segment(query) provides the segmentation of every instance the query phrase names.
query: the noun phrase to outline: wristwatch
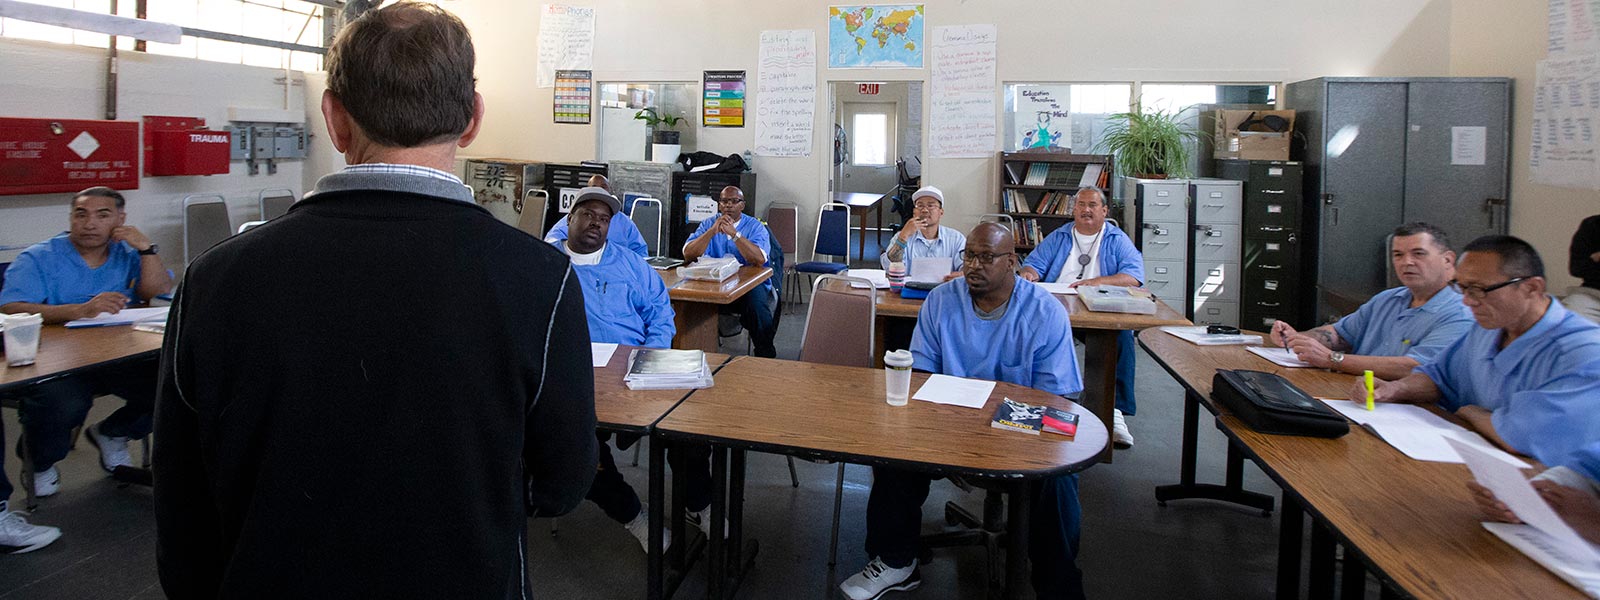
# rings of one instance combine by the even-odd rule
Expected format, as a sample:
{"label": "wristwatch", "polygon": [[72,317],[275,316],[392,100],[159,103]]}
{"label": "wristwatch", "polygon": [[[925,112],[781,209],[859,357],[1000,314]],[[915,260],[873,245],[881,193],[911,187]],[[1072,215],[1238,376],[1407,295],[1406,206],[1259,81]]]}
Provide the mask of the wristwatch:
{"label": "wristwatch", "polygon": [[1337,370],[1345,358],[1345,353],[1340,351],[1330,351],[1330,362],[1332,363],[1334,370]]}
{"label": "wristwatch", "polygon": [[735,231],[730,237],[730,241],[736,242],[742,237],[739,232]]}
{"label": "wristwatch", "polygon": [[137,253],[142,256],[150,256],[157,255],[159,247],[158,245],[152,243],[147,249],[143,250],[138,250]]}

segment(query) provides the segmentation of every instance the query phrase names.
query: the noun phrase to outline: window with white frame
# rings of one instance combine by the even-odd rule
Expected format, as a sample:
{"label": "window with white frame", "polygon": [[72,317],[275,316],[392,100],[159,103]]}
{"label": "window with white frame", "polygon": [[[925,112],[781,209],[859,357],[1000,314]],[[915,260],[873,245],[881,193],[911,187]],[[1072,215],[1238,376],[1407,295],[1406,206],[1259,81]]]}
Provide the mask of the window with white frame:
{"label": "window with white frame", "polygon": [[[323,47],[323,6],[300,0],[153,0],[147,3],[145,19],[192,28],[261,39]],[[144,52],[273,68],[288,68],[301,71],[322,71],[322,56],[315,53],[184,36],[179,44],[146,43]],[[110,42],[108,35],[0,17],[0,36],[103,48]],[[99,13],[111,13],[112,0],[27,0],[33,3]],[[137,18],[135,0],[117,2],[117,16]],[[127,37],[118,37],[118,49],[131,51],[136,49],[136,41]]]}
{"label": "window with white frame", "polygon": [[893,120],[889,113],[881,111],[863,111],[855,111],[852,118],[853,139],[851,141],[851,154],[852,164],[856,166],[885,166],[890,164],[891,149],[894,143]]}

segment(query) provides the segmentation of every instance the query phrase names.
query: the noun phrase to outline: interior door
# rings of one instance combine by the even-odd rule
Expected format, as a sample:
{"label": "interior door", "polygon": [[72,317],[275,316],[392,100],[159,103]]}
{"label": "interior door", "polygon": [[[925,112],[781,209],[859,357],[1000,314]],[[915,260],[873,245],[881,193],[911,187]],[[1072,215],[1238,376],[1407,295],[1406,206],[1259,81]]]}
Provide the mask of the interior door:
{"label": "interior door", "polygon": [[1482,235],[1508,232],[1508,127],[1510,92],[1508,81],[1431,81],[1411,83],[1409,92],[1404,221],[1424,221],[1443,228],[1457,248]]}
{"label": "interior door", "polygon": [[1318,320],[1348,313],[1385,287],[1388,264],[1385,237],[1402,222],[1405,180],[1407,83],[1380,82],[1329,82],[1327,92],[1323,181],[1324,196],[1321,200],[1321,229],[1318,244]]}
{"label": "interior door", "polygon": [[847,192],[886,193],[896,186],[895,160],[898,154],[898,143],[896,136],[898,129],[896,104],[891,102],[843,102],[842,107],[842,125],[846,130],[850,146],[849,158],[843,166],[843,177],[837,190]]}

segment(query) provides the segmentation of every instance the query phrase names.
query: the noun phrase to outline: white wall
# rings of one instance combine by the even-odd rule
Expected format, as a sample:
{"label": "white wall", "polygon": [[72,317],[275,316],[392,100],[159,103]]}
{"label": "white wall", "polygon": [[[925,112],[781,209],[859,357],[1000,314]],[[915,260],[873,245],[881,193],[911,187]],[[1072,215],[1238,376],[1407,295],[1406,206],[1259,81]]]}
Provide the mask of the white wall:
{"label": "white wall", "polygon": [[[121,51],[118,120],[136,121],[147,115],[205,117],[210,128],[226,126],[229,106],[284,110],[283,71]],[[0,93],[0,117],[104,119],[105,49],[0,38],[0,74],[4,74],[4,93]],[[301,161],[279,161],[277,175],[248,176],[243,161],[236,161],[227,175],[141,178],[139,189],[125,191],[129,223],[141,229],[161,246],[167,266],[181,273],[183,257],[181,207],[184,196],[199,193],[221,194],[227,199],[234,225],[258,218],[257,193],[266,188],[285,188],[304,193]],[[10,261],[21,248],[66,230],[68,193],[38,195],[0,196],[0,248],[0,261]],[[294,72],[294,86],[289,95],[289,110],[304,111],[303,76]],[[311,147],[325,146],[325,139],[313,138]]]}
{"label": "white wall", "polygon": [[[995,23],[999,31],[999,81],[1277,82],[1324,76],[1399,75],[1448,75],[1451,68],[1453,11],[1450,0],[1253,0],[1092,2],[1088,0],[1011,0],[1004,3],[926,0],[927,27],[946,25]],[[732,0],[571,0],[597,9],[594,75],[598,81],[699,81],[703,69],[747,69],[754,103],[758,32],[775,29],[809,29],[817,31],[819,88],[812,155],[804,158],[755,157],[761,195],[767,200],[789,200],[814,210],[825,195],[831,138],[826,88],[830,81],[928,81],[929,69],[831,70],[826,67],[827,0],[751,3]],[[536,87],[533,79],[539,2],[445,2],[472,29],[479,55],[479,84],[488,106],[484,134],[463,154],[571,162],[594,156],[594,126],[554,125],[551,114],[552,89]],[[996,202],[994,158],[978,159],[924,159],[924,183],[940,186],[947,194],[947,219],[953,227],[969,227]],[[753,147],[754,128],[701,128],[698,149],[727,154]],[[1535,0],[1497,0],[1511,4],[1543,4]]]}

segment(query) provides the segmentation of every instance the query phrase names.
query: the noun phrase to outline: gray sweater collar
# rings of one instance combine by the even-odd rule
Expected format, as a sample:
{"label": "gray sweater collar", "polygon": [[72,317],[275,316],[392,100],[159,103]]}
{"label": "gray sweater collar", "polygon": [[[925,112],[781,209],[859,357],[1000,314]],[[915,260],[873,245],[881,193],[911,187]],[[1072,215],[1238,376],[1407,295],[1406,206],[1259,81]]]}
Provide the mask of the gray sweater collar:
{"label": "gray sweater collar", "polygon": [[429,177],[413,175],[380,173],[353,173],[339,172],[324,176],[318,180],[314,190],[308,197],[324,193],[359,190],[364,191],[385,191],[409,193],[437,197],[475,204],[472,190],[467,186]]}

